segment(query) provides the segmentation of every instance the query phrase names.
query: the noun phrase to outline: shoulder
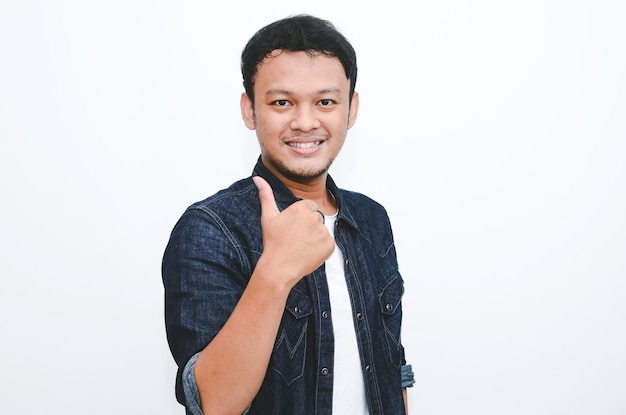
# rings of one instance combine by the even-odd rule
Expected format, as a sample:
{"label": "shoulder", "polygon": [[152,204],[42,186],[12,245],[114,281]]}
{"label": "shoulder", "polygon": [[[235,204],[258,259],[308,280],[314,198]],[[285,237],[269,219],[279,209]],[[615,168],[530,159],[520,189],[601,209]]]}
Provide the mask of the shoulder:
{"label": "shoulder", "polygon": [[235,205],[240,206],[241,204],[248,205],[253,201],[258,200],[258,192],[250,176],[235,182],[228,187],[220,190],[204,199],[196,202],[189,206],[186,210],[202,210],[221,209]]}
{"label": "shoulder", "polygon": [[250,177],[235,182],[227,188],[222,189],[202,200],[195,202],[187,207],[176,224],[175,230],[186,229],[195,229],[205,227],[216,227],[224,229],[240,226],[249,226],[257,221],[260,216],[260,206],[257,189]]}

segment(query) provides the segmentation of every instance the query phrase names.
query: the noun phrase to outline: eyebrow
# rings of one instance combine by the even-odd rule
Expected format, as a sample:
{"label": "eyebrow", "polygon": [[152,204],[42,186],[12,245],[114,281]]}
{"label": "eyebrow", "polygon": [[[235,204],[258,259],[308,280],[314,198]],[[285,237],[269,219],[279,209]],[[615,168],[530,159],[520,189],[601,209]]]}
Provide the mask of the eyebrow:
{"label": "eyebrow", "polygon": [[[266,92],[266,96],[281,95],[289,95],[293,94],[290,91],[282,89],[270,89]],[[323,94],[340,94],[341,90],[338,88],[327,88],[329,89],[324,89],[316,91],[317,96],[318,95]]]}

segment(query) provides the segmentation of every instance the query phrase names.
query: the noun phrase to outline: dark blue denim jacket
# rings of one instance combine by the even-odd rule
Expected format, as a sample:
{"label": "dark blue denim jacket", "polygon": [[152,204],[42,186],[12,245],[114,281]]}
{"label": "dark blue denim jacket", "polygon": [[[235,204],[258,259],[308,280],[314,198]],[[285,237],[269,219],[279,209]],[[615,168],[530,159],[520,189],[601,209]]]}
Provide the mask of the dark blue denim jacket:
{"label": "dark blue denim jacket", "polygon": [[[164,254],[162,272],[165,294],[165,320],[170,349],[179,368],[176,383],[176,395],[179,402],[186,406],[182,385],[182,372],[189,359],[209,343],[225,323],[241,296],[263,250],[260,222],[261,210],[257,188],[249,176],[205,200],[189,206],[175,226]],[[354,313],[354,318],[370,414],[405,414],[402,387],[412,386],[412,372],[406,362],[400,338],[401,332],[403,281],[399,272],[391,227],[387,214],[382,206],[364,195],[339,189],[329,176],[327,184],[339,207],[334,238],[345,259],[345,273]],[[249,410],[248,414],[332,414],[333,342],[332,317],[324,265],[300,280],[290,292],[265,379]],[[298,199],[258,160],[253,173],[266,179],[272,187],[279,209],[283,210]]]}

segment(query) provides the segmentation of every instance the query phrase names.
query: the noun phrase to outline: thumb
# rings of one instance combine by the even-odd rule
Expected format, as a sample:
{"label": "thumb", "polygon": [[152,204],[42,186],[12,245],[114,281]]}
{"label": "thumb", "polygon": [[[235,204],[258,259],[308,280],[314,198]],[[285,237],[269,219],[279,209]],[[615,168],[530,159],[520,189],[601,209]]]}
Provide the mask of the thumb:
{"label": "thumb", "polygon": [[252,178],[259,191],[259,197],[262,211],[261,216],[261,221],[264,222],[278,215],[280,212],[276,204],[272,188],[266,180],[259,176],[254,176]]}

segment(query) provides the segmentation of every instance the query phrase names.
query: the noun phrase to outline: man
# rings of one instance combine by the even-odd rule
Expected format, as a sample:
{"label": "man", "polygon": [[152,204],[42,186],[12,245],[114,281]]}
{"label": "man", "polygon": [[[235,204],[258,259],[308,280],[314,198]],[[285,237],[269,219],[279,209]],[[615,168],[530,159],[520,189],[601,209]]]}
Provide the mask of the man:
{"label": "man", "polygon": [[242,71],[245,91],[241,97],[241,112],[245,126],[256,131],[261,153],[252,175],[187,208],[174,228],[164,254],[162,272],[165,291],[166,326],[170,347],[178,366],[176,396],[190,414],[404,414],[406,409],[406,387],[413,385],[411,367],[406,364],[400,337],[401,330],[403,281],[399,274],[390,222],[383,207],[366,196],[337,188],[328,171],[355,121],[360,100],[355,90],[357,72],[356,55],[350,43],[327,21],[305,14],[278,20],[255,33],[242,52]]}

